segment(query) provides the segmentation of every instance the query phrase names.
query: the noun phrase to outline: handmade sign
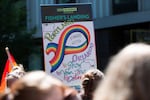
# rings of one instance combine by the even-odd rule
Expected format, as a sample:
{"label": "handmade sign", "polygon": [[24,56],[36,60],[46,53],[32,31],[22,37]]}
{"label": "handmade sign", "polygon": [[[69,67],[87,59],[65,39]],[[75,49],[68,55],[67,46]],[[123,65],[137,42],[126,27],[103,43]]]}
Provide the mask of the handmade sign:
{"label": "handmade sign", "polygon": [[75,88],[80,89],[80,79],[82,74],[86,71],[93,68],[96,68],[97,64],[96,59],[95,40],[93,23],[92,18],[91,8],[91,4],[65,4],[63,5],[41,5],[42,23],[43,42],[44,56],[45,71],[50,74],[51,74],[56,77],[62,81],[66,84]]}

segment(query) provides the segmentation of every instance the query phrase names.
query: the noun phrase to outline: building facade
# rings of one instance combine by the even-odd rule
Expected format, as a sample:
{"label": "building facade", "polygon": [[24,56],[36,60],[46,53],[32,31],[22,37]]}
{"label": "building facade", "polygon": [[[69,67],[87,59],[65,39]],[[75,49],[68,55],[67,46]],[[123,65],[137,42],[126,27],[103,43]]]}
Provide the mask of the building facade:
{"label": "building facade", "polygon": [[[149,7],[150,1],[148,0],[27,0],[27,23],[28,30],[29,30],[35,27],[37,31],[35,35],[34,34],[35,40],[39,41],[35,47],[36,48],[42,51],[42,41],[41,39],[42,35],[41,26],[40,4],[49,4],[68,3],[92,3],[93,18],[96,38],[97,58],[98,68],[102,70],[104,69],[108,62],[111,56],[115,54],[126,45],[133,42],[145,42],[150,43],[150,5]],[[32,62],[30,62],[29,66],[37,66],[34,68],[36,69],[41,67],[36,67],[39,66],[43,66],[42,59],[42,54],[38,54],[36,53],[32,55],[31,55],[30,59],[36,59]]]}

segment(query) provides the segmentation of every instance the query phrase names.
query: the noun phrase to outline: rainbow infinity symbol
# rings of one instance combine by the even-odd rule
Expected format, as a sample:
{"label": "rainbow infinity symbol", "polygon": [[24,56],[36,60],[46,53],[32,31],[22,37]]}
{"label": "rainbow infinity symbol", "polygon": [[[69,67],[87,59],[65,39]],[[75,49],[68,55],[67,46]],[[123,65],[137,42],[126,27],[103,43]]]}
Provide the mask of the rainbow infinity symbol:
{"label": "rainbow infinity symbol", "polygon": [[[76,24],[74,25],[72,25],[66,28],[62,33],[59,40],[58,44],[54,43],[48,43],[46,50],[46,53],[47,55],[51,53],[52,52],[54,52],[55,55],[54,56],[50,61],[50,64],[52,68],[51,67],[51,72],[54,72],[58,67],[59,69],[59,67],[63,60],[65,55],[70,54],[79,53],[85,50],[88,46],[90,39],[90,33],[86,27],[82,25]],[[85,37],[86,41],[80,45],[78,46],[66,46],[67,40],[70,35],[76,32],[79,32]]]}

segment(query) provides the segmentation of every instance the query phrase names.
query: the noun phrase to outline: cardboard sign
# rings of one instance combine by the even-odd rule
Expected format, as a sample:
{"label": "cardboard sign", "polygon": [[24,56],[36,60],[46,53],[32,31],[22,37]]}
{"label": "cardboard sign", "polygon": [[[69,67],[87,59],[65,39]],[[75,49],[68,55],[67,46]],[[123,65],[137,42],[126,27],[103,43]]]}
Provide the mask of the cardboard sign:
{"label": "cardboard sign", "polygon": [[91,4],[67,4],[62,5],[41,5],[42,23],[43,42],[44,56],[45,71],[59,79],[67,85],[70,86],[77,88],[75,89],[80,89],[80,83],[81,75],[86,71],[90,69],[96,68],[97,64],[96,59],[95,40],[93,23],[92,18],[91,8]]}

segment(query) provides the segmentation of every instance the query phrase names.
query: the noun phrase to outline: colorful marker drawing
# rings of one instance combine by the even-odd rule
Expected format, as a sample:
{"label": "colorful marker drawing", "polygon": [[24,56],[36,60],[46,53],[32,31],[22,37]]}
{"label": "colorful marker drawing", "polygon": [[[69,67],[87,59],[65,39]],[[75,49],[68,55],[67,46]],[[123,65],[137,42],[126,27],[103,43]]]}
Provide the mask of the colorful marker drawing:
{"label": "colorful marker drawing", "polygon": [[[58,44],[54,43],[50,42],[52,43],[48,43],[46,49],[46,53],[47,55],[51,53],[52,52],[54,52],[55,56],[49,61],[52,68],[51,67],[51,72],[53,72],[57,70],[61,64],[63,60],[65,55],[70,54],[78,53],[82,52],[87,48],[90,41],[90,33],[88,29],[84,26],[83,25],[75,24],[76,25],[72,25],[66,28],[62,33],[58,42]],[[80,45],[76,46],[67,46],[67,44],[66,46],[67,40],[71,34],[75,34],[73,33],[78,32],[80,33],[85,37],[86,41]]]}

